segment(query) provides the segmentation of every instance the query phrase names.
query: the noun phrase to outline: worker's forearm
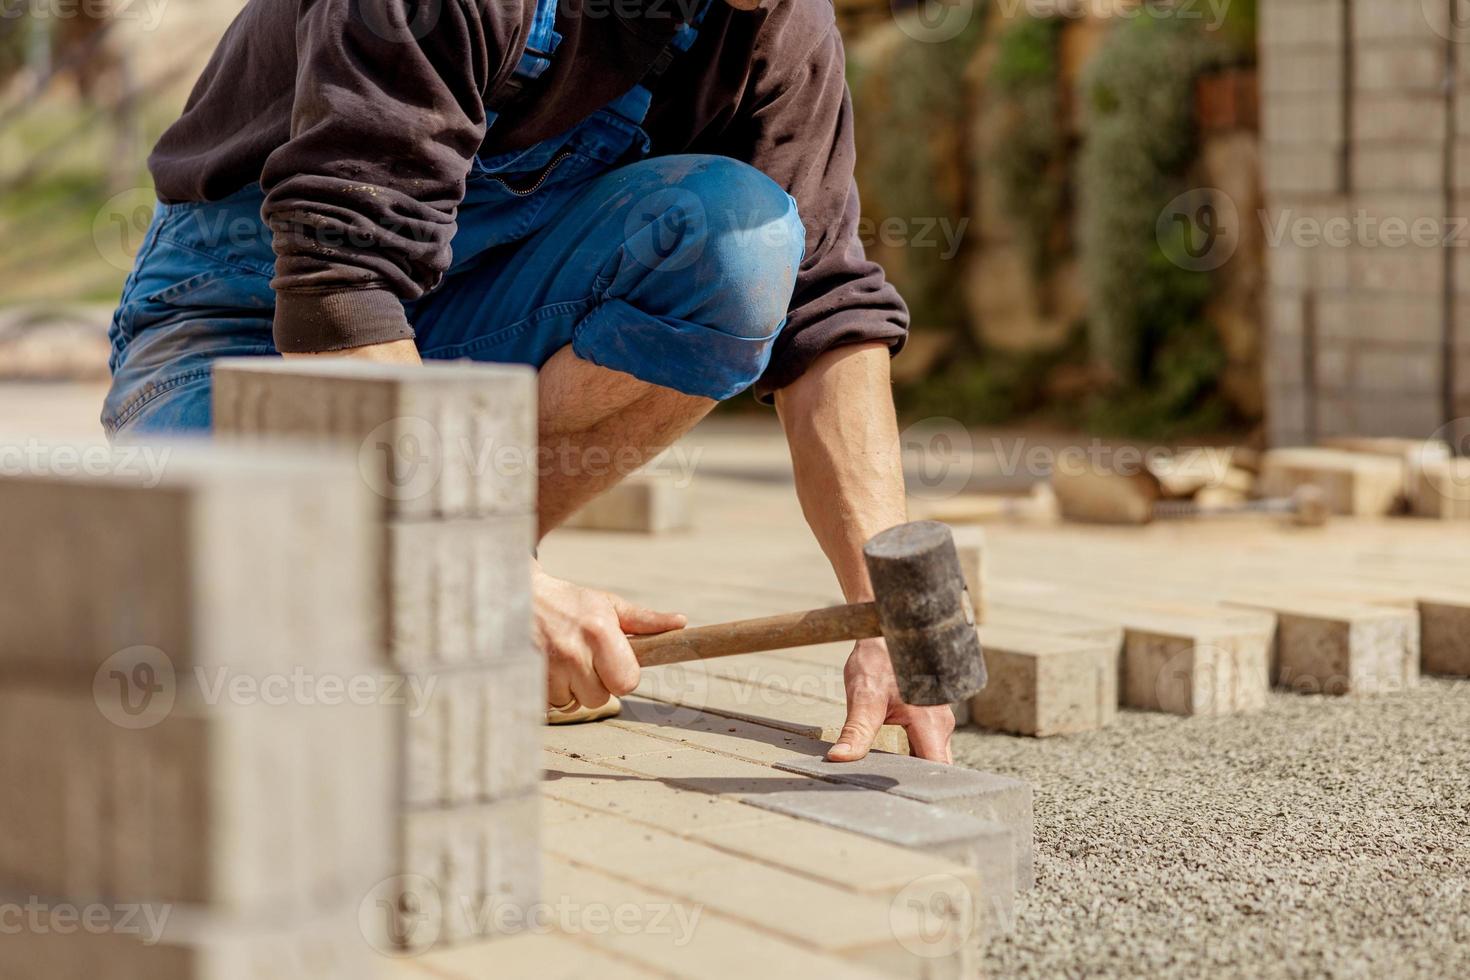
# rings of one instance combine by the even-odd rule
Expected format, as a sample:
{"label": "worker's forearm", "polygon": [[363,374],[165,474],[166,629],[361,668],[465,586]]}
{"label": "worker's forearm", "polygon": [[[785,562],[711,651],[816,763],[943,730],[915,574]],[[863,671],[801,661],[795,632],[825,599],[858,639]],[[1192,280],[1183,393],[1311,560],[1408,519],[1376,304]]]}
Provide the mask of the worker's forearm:
{"label": "worker's forearm", "polygon": [[391,364],[420,364],[421,360],[417,347],[412,340],[405,339],[360,347],[316,353],[284,353],[283,356],[288,359],[321,358],[344,358]]}
{"label": "worker's forearm", "polygon": [[862,555],[863,545],[876,533],[906,521],[903,475],[897,424],[892,399],[888,348],[883,345],[860,345],[836,349],[821,357],[806,374],[776,395],[776,404],[790,443],[799,500],[808,522],[832,564],[848,601],[867,601],[873,597]]}

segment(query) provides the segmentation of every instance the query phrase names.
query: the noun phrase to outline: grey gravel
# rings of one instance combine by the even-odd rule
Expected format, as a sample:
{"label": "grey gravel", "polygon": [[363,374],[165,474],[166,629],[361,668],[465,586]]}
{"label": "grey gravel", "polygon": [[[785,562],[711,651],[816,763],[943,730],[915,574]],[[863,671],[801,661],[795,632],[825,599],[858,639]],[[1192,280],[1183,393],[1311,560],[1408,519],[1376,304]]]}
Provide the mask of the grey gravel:
{"label": "grey gravel", "polygon": [[992,942],[984,967],[986,977],[1470,977],[1470,682],[1427,678],[1415,690],[1363,700],[1273,694],[1264,713],[1202,720],[1126,711],[1104,732],[1038,741],[962,730],[955,738],[956,761],[976,768],[1029,779],[1035,792],[1037,886],[1018,900],[1015,932]]}

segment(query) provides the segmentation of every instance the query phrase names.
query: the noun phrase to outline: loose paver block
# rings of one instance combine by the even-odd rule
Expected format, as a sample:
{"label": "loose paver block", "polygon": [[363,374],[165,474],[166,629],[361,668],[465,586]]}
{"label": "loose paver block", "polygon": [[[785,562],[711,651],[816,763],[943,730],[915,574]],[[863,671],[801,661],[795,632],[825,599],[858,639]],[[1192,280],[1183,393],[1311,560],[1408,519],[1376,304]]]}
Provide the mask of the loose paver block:
{"label": "loose paver block", "polygon": [[1269,451],[1263,456],[1260,489],[1265,497],[1288,497],[1302,485],[1313,485],[1322,490],[1331,513],[1354,516],[1380,516],[1393,513],[1404,495],[1406,474],[1402,463],[1393,457],[1323,448],[1288,448]]}
{"label": "loose paver block", "polygon": [[264,357],[223,359],[215,363],[213,399],[215,432],[236,437],[271,436],[344,444],[357,454],[361,476],[393,516],[409,518],[446,518],[534,512],[534,450],[537,444],[534,371],[522,366],[433,362],[420,366],[393,366],[334,359],[303,361]]}
{"label": "loose paver block", "polygon": [[1275,613],[1278,623],[1273,649],[1272,679],[1277,686],[1309,694],[1365,694],[1400,691],[1417,683],[1420,669],[1420,618],[1413,610],[1307,598],[1287,597],[1267,602],[1252,600],[1249,604]]}
{"label": "loose paver block", "polygon": [[776,769],[812,776],[837,783],[859,786],[955,811],[1004,826],[1012,832],[1015,850],[1015,884],[1024,891],[1034,884],[1033,855],[1034,827],[1031,786],[1020,779],[915,758],[881,753],[872,753],[858,762],[836,763],[810,758],[776,763]]}
{"label": "loose paver block", "polygon": [[392,932],[409,951],[489,937],[524,926],[529,908],[540,901],[540,849],[537,845],[539,794],[535,792],[482,806],[413,811],[403,814],[398,876],[387,883],[393,893],[382,896],[388,907],[401,910],[401,918]]}
{"label": "loose paver block", "polygon": [[442,807],[481,803],[530,792],[539,784],[541,774],[534,761],[539,755],[544,727],[545,660],[529,649],[521,655],[480,667],[409,674],[405,692],[410,701],[402,709],[406,748],[403,803],[415,808]]}
{"label": "loose paver block", "polygon": [[1470,600],[1464,599],[1453,600],[1424,596],[1419,601],[1422,658],[1420,663],[1424,672],[1463,677],[1470,677]]}
{"label": "loose paver block", "polygon": [[679,485],[670,477],[645,474],[634,474],[606,491],[588,503],[564,523],[564,527],[576,529],[654,534],[685,530],[691,526],[692,518],[688,487]]}
{"label": "loose paver block", "polygon": [[376,612],[381,544],[369,525],[374,507],[348,457],[182,445],[158,447],[165,464],[158,479],[122,474],[82,478],[18,477],[0,479],[0,535],[7,557],[0,574],[0,677],[91,681],[100,668],[118,666],[113,655],[140,647],[154,648],[153,668],[181,677],[195,669],[272,677],[301,668],[346,670],[381,657],[382,637]]}
{"label": "loose paver block", "polygon": [[1126,623],[1120,686],[1124,706],[1184,715],[1214,716],[1258,710],[1264,706],[1269,685],[1270,631],[1184,617],[1132,617]]}
{"label": "loose paver block", "polygon": [[1094,643],[996,626],[982,626],[979,630],[989,678],[985,689],[969,701],[970,722],[988,729],[1035,736],[1059,735],[1097,730],[1112,722],[1117,712],[1119,651],[1115,645]]}
{"label": "loose paver block", "polygon": [[986,608],[984,583],[986,575],[985,566],[985,534],[981,527],[962,525],[951,529],[976,617],[976,623],[986,622]]}
{"label": "loose paver block", "polygon": [[531,514],[454,521],[393,521],[388,524],[388,626],[390,650],[394,663],[404,670],[476,664],[526,654],[532,647],[530,632],[530,556],[534,547],[535,517]]}
{"label": "loose paver block", "polygon": [[1410,495],[1414,515],[1445,520],[1470,520],[1470,458],[1461,458],[1430,461],[1423,464],[1415,474]]}

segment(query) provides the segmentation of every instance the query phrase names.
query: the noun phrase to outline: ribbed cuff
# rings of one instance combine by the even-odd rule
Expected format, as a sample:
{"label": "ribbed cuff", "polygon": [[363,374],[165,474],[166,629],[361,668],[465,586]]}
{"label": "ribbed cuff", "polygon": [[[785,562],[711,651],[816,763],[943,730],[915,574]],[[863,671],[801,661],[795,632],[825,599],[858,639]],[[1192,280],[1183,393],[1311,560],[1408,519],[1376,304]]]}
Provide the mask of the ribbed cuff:
{"label": "ribbed cuff", "polygon": [[361,289],[341,292],[277,292],[273,329],[275,346],[281,353],[313,353],[341,350],[413,338],[415,333],[408,323],[402,303],[391,291],[380,289]]}

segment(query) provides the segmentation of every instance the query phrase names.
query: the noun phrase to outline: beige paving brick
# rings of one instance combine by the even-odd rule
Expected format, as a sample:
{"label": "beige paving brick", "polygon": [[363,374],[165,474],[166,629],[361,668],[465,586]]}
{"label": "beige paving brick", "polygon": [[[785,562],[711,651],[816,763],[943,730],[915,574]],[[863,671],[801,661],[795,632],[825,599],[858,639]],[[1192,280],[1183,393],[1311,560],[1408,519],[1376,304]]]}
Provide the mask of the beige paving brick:
{"label": "beige paving brick", "polygon": [[1121,677],[1122,704],[1130,707],[1186,715],[1219,715],[1253,711],[1264,707],[1269,681],[1269,633],[1245,629],[1233,629],[1206,621],[1159,617],[1134,620],[1126,625]]}
{"label": "beige paving brick", "polygon": [[1313,484],[1322,490],[1333,513],[1342,515],[1377,516],[1392,513],[1404,493],[1404,471],[1399,461],[1383,456],[1315,448],[1272,449],[1262,458],[1261,491],[1265,496],[1286,497],[1303,484]]}
{"label": "beige paving brick", "polygon": [[[548,980],[642,980],[670,976],[664,969],[638,965],[603,951],[590,944],[557,932],[537,932],[429,952],[416,959],[392,962],[391,967],[404,966],[404,975],[419,978],[436,977],[440,980],[482,980],[487,977],[536,977]],[[610,921],[601,926],[600,911],[577,919],[591,918],[590,927],[599,931],[619,928]],[[609,914],[623,908],[635,913],[644,911],[628,899],[608,906]],[[581,902],[584,891],[580,889],[574,894],[567,891],[566,898]],[[555,914],[548,911],[546,918],[549,925],[554,924]],[[554,899],[548,909],[555,908]]]}
{"label": "beige paving brick", "polygon": [[1062,735],[1096,730],[1109,724],[1116,716],[1118,697],[1118,647],[995,626],[981,626],[980,635],[989,677],[986,688],[969,701],[971,722],[988,729],[1035,736]]}
{"label": "beige paving brick", "polygon": [[338,899],[355,898],[390,869],[392,766],[390,715],[385,705],[261,704],[199,704],[197,695],[177,701],[171,712],[146,728],[126,730],[100,714],[90,692],[0,686],[0,784],[27,789],[0,795],[0,890],[86,901],[99,898],[202,904],[224,917],[288,918]]}
{"label": "beige paving brick", "polygon": [[532,648],[530,633],[530,557],[534,546],[535,518],[530,514],[455,521],[393,521],[388,524],[388,628],[390,649],[395,663],[405,670],[481,664],[493,660],[526,655]]}
{"label": "beige paving brick", "polygon": [[273,675],[298,669],[381,662],[382,635],[374,609],[380,544],[370,528],[372,506],[349,459],[334,455],[315,459],[284,451],[267,453],[194,445],[160,446],[161,478],[115,475],[84,478],[14,477],[0,479],[0,535],[11,558],[0,571],[0,676],[90,680],[113,654],[142,645],[157,648],[170,671],[182,675],[196,667]]}
{"label": "beige paving brick", "polygon": [[[547,893],[551,901],[566,899],[581,942],[673,976],[741,979],[753,976],[799,980],[815,977],[854,980],[882,975],[767,930],[749,925],[737,918],[590,870],[552,859],[547,867]],[[587,929],[583,920],[605,909],[622,912],[626,927]]]}
{"label": "beige paving brick", "polygon": [[407,678],[415,695],[400,711],[405,744],[404,804],[413,807],[442,807],[485,802],[529,792],[539,784],[542,775],[536,764],[544,733],[544,659],[529,650],[518,657],[485,666],[434,672],[415,672]]}
{"label": "beige paving brick", "polygon": [[1449,460],[1429,461],[1422,466],[1411,485],[1410,496],[1414,513],[1418,516],[1447,520],[1470,520],[1470,457]]}
{"label": "beige paving brick", "polygon": [[[397,892],[389,897],[389,908],[401,909],[407,918],[396,925],[391,935],[405,938],[412,949],[488,938],[523,927],[528,909],[540,901],[539,792],[524,796],[481,806],[407,812],[402,818]],[[403,901],[404,891],[413,897]]]}
{"label": "beige paving brick", "polygon": [[1273,684],[1305,694],[1367,694],[1399,691],[1418,683],[1420,654],[1419,618],[1413,610],[1287,596],[1274,599],[1250,600],[1252,607],[1267,609],[1277,616],[1278,625],[1273,648]]}
{"label": "beige paving brick", "polygon": [[976,623],[983,623],[986,618],[987,607],[984,583],[986,578],[985,545],[986,541],[984,529],[973,526],[960,526],[951,528],[965,578],[965,582],[976,614]]}
{"label": "beige paving brick", "polygon": [[661,723],[665,713],[661,704],[633,697],[623,699],[623,713],[613,724],[651,737],[660,738],[682,747],[698,748],[764,764],[801,756],[821,757],[825,754],[831,743],[739,719],[710,714],[698,714],[682,721],[677,727]]}
{"label": "beige paving brick", "polygon": [[214,423],[216,432],[240,437],[285,436],[313,443],[341,443],[356,452],[362,477],[379,496],[387,512],[400,517],[439,518],[531,513],[534,509],[535,480],[529,451],[536,446],[534,372],[524,366],[431,362],[421,366],[392,366],[333,359],[306,362],[276,358],[242,358],[217,361],[214,372]]}
{"label": "beige paving brick", "polygon": [[1053,610],[1042,610],[998,602],[990,603],[987,624],[1008,629],[1043,632],[1075,639],[1082,642],[1110,647],[1117,653],[1121,652],[1123,637],[1122,624],[1104,619],[1073,615]]}
{"label": "beige paving brick", "polygon": [[625,479],[590,502],[565,522],[564,527],[574,529],[657,534],[686,530],[693,523],[688,487],[681,485],[672,478],[664,475],[636,474]]}
{"label": "beige paving brick", "polygon": [[1422,658],[1421,665],[1424,672],[1470,678],[1470,602],[1463,598],[1453,599],[1438,599],[1431,597],[1422,597],[1419,601]]}

